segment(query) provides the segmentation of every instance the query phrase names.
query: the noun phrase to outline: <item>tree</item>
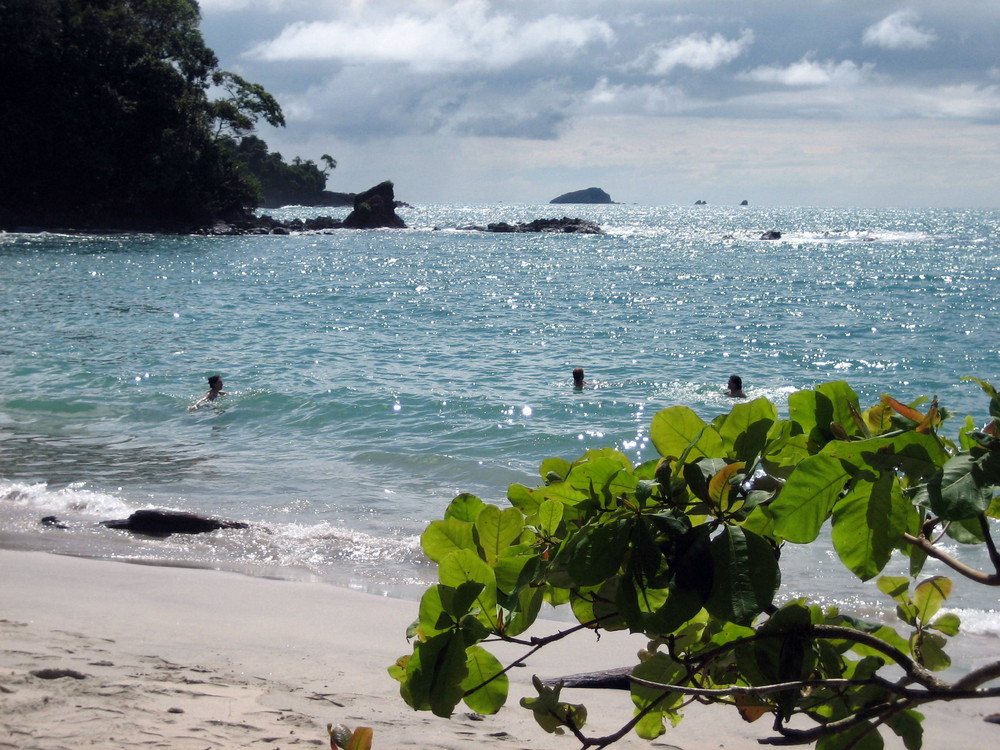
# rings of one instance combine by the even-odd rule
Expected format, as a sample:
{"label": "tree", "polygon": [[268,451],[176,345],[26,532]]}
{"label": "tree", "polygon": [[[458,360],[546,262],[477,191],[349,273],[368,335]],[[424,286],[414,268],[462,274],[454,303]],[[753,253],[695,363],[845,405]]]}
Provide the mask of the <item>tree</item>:
{"label": "tree", "polygon": [[[520,665],[550,642],[584,632],[625,629],[646,635],[651,645],[626,677],[637,712],[617,732],[601,738],[585,735],[586,707],[562,699],[563,685],[535,682],[539,697],[521,701],[547,731],[570,731],[583,748],[608,746],[632,731],[652,740],[694,700],[732,705],[748,719],[771,716],[774,744],[817,744],[824,750],[881,748],[884,729],[901,736],[910,750],[922,744],[922,703],[1000,696],[1000,661],[978,668],[950,683],[936,674],[950,665],[946,642],[960,630],[959,617],[939,613],[954,584],[944,575],[919,579],[927,558],[936,558],[968,583],[1000,586],[1000,557],[991,531],[1000,511],[999,396],[991,384],[976,380],[989,398],[990,422],[980,431],[967,416],[954,443],[938,432],[948,415],[936,400],[903,404],[887,395],[866,411],[849,385],[840,381],[791,394],[785,419],[766,398],[740,403],[707,424],[686,406],[673,406],[654,415],[649,435],[661,457],[636,466],[615,449],[591,450],[575,461],[552,458],[542,461],[540,487],[510,486],[505,510],[464,493],[421,536],[422,549],[438,565],[439,583],[425,592],[413,627],[414,649],[389,668],[410,707],[448,717],[461,700],[480,714],[498,711],[507,698],[507,670],[483,645],[498,639],[526,646]],[[886,622],[869,621],[803,600],[776,603],[783,545],[814,543],[827,521],[837,555],[854,576],[874,583],[909,631],[903,636]],[[570,608],[580,624],[543,639],[525,637],[543,601]],[[947,552],[944,542],[984,545],[992,570],[976,571]],[[909,576],[880,576],[894,553],[908,558]]]}
{"label": "tree", "polygon": [[[260,86],[218,69],[218,60],[200,35],[198,4],[192,0],[0,0],[0,67],[5,73],[4,109],[0,129],[4,147],[0,152],[0,223],[7,225],[143,228],[189,228],[254,206],[255,192],[217,136],[220,132],[247,133],[260,118],[274,125],[283,123],[280,107]],[[214,86],[224,94],[220,102],[209,101],[209,89]]]}
{"label": "tree", "polygon": [[[315,205],[322,202],[325,189],[328,170],[321,169],[311,160],[304,160],[297,156],[288,165],[279,152],[269,152],[266,142],[254,135],[247,135],[237,142],[230,139],[227,146],[231,151],[235,160],[258,191],[260,205],[268,207],[296,204]],[[324,155],[323,160],[335,163],[330,156]]]}

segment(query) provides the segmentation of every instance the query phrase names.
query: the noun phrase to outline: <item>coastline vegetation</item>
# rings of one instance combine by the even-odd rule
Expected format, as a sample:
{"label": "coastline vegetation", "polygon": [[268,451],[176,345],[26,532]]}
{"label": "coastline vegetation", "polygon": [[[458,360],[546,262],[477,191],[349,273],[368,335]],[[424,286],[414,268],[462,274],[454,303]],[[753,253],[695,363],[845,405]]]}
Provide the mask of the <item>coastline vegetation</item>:
{"label": "coastline vegetation", "polygon": [[[975,380],[989,398],[989,421],[981,430],[966,416],[954,441],[939,432],[949,413],[934,399],[904,404],[887,395],[867,410],[846,382],[831,382],[789,396],[787,419],[765,398],[738,403],[708,423],[686,406],[673,406],[655,414],[648,434],[661,457],[636,466],[614,449],[590,450],[574,461],[548,457],[540,465],[541,486],[511,485],[505,509],[468,494],[459,495],[421,537],[422,548],[438,567],[439,583],[426,591],[409,635],[415,648],[389,668],[409,706],[448,718],[462,700],[473,712],[496,713],[507,700],[508,671],[556,640],[620,629],[643,634],[649,642],[637,663],[618,674],[636,708],[616,732],[598,737],[585,735],[587,707],[563,699],[564,682],[534,682],[538,696],[521,702],[548,732],[572,734],[581,748],[606,747],[632,732],[654,740],[682,719],[685,706],[695,701],[732,706],[746,721],[769,719],[771,736],[761,742],[778,745],[815,744],[823,750],[876,750],[884,745],[883,731],[895,732],[910,750],[922,746],[921,704],[1000,696],[1000,660],[981,666],[950,682],[940,676],[951,664],[945,648],[961,627],[958,615],[940,611],[956,584],[948,576],[921,573],[931,557],[966,584],[1000,586],[1000,557],[993,534],[1000,514],[1000,397],[991,383]],[[872,584],[886,606],[885,618],[870,621],[802,599],[777,601],[783,546],[815,543],[828,521],[835,553],[853,575]],[[527,635],[543,603],[570,608],[578,623],[546,638]],[[988,570],[976,570],[947,551],[952,544],[981,546]],[[498,641],[522,645],[526,653],[506,667],[483,646]],[[883,575],[892,557],[908,564],[908,576]]]}
{"label": "coastline vegetation", "polygon": [[259,85],[219,68],[218,59],[201,37],[199,5],[193,0],[5,0],[0,3],[0,67],[5,73],[5,116],[0,119],[0,185],[0,228],[31,226],[92,229],[185,230],[243,216],[267,197],[293,194],[299,203],[320,195],[334,161],[325,155],[326,171],[309,161],[287,164],[251,133],[260,121],[276,127],[285,125],[279,103]]}

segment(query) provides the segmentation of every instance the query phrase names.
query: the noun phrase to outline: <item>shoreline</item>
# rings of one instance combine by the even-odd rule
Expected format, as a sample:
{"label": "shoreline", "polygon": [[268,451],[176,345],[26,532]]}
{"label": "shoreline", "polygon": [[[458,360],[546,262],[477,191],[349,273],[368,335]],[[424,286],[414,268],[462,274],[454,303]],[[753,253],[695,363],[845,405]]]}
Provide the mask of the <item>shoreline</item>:
{"label": "shoreline", "polygon": [[[276,580],[205,568],[139,564],[0,549],[0,634],[0,737],[0,748],[141,747],[199,748],[326,746],[326,723],[373,727],[375,747],[459,748],[473,740],[506,748],[577,748],[573,738],[547,736],[517,701],[532,694],[531,674],[544,679],[631,663],[643,639],[618,632],[569,640],[538,653],[525,669],[513,669],[509,702],[496,716],[477,717],[461,706],[450,721],[407,708],[385,668],[409,650],[404,631],[416,615],[417,602],[364,593],[315,581]],[[680,725],[650,744],[631,735],[614,748],[664,747],[688,750],[755,747],[757,738],[767,735],[767,721],[745,724],[733,710],[695,706]],[[981,719],[1000,710],[999,699],[927,708],[924,747],[993,748],[1000,739],[1000,727]],[[631,711],[627,694],[620,691],[566,690],[565,699],[589,706],[589,735],[610,733]],[[42,669],[74,671],[84,678],[43,679],[30,674]],[[502,661],[522,655],[523,650],[490,647]],[[903,747],[894,736],[885,747]],[[560,624],[546,621],[541,628],[557,629]]]}

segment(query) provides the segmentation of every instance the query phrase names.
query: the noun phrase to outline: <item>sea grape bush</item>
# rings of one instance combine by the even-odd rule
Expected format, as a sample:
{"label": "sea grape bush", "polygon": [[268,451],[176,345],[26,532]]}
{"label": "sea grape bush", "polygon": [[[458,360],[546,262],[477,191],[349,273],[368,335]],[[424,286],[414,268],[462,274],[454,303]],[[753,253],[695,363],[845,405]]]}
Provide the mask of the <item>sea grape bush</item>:
{"label": "sea grape bush", "polygon": [[[773,744],[816,744],[824,750],[882,748],[885,730],[901,736],[910,750],[922,746],[921,703],[1000,695],[1000,661],[977,669],[950,683],[936,674],[951,665],[945,645],[959,630],[959,617],[940,611],[954,584],[946,576],[921,577],[926,560],[933,557],[967,581],[1000,586],[1000,559],[990,528],[1000,516],[1000,398],[991,384],[975,380],[989,398],[990,421],[981,430],[967,417],[953,442],[938,431],[949,415],[935,400],[904,404],[888,396],[864,411],[849,384],[836,381],[790,395],[786,420],[766,398],[739,403],[707,424],[685,405],[666,408],[654,416],[648,435],[661,457],[636,466],[614,449],[590,450],[573,462],[553,457],[542,461],[540,487],[510,486],[504,510],[468,494],[458,495],[421,536],[423,551],[437,564],[440,582],[426,591],[409,634],[415,648],[389,668],[410,707],[448,717],[461,701],[478,713],[496,713],[507,699],[508,670],[482,645],[499,640],[522,644],[529,650],[518,664],[552,641],[583,632],[623,630],[644,634],[650,643],[627,676],[636,713],[615,734],[593,738],[584,733],[588,709],[562,700],[562,685],[534,681],[539,697],[521,700],[547,732],[570,733],[585,747],[604,747],[632,732],[652,740],[681,718],[685,706],[693,700],[733,705],[748,721],[770,716]],[[905,627],[903,631],[799,599],[777,602],[783,545],[814,543],[827,521],[837,556],[856,577],[874,584]],[[579,624],[546,638],[525,637],[543,602],[570,607]],[[985,546],[992,570],[975,570],[946,552],[941,542]],[[895,553],[908,557],[909,576],[879,576]]]}

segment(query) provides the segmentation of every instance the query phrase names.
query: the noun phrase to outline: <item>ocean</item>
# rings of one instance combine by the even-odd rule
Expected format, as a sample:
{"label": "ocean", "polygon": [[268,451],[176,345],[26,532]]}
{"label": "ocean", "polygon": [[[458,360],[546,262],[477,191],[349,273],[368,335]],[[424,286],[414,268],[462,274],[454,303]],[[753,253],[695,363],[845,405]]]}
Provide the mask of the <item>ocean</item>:
{"label": "ocean", "polygon": [[[585,449],[614,446],[638,462],[655,456],[646,431],[657,410],[682,402],[708,419],[732,406],[722,392],[730,374],[742,375],[748,397],[767,396],[784,411],[793,390],[846,379],[869,405],[887,392],[904,401],[935,394],[955,416],[944,429],[953,438],[965,413],[985,423],[988,399],[964,375],[1000,382],[1000,211],[714,207],[495,205],[420,205],[399,210],[410,229],[279,236],[213,237],[144,235],[0,234],[0,546],[160,564],[202,565],[282,578],[319,579],[376,593],[415,598],[435,574],[419,550],[419,533],[461,491],[503,505],[509,483],[538,484],[538,464],[547,457],[577,458]],[[873,585],[860,586],[823,543],[786,549],[783,596],[806,596],[864,613],[886,609]],[[148,507],[188,510],[252,523],[248,530],[160,540],[136,537],[96,524]],[[1000,631],[996,593],[959,582],[954,605],[966,629],[995,643]],[[596,220],[607,235],[492,234],[459,227],[564,216]],[[228,395],[211,407],[188,412],[212,374],[222,375]],[[271,213],[285,219],[332,212],[292,207]],[[570,374],[581,366],[593,387],[576,392]],[[952,548],[972,564],[986,561],[977,550]],[[68,529],[41,526],[40,517],[56,515]],[[782,232],[780,240],[758,239],[768,229]]]}

